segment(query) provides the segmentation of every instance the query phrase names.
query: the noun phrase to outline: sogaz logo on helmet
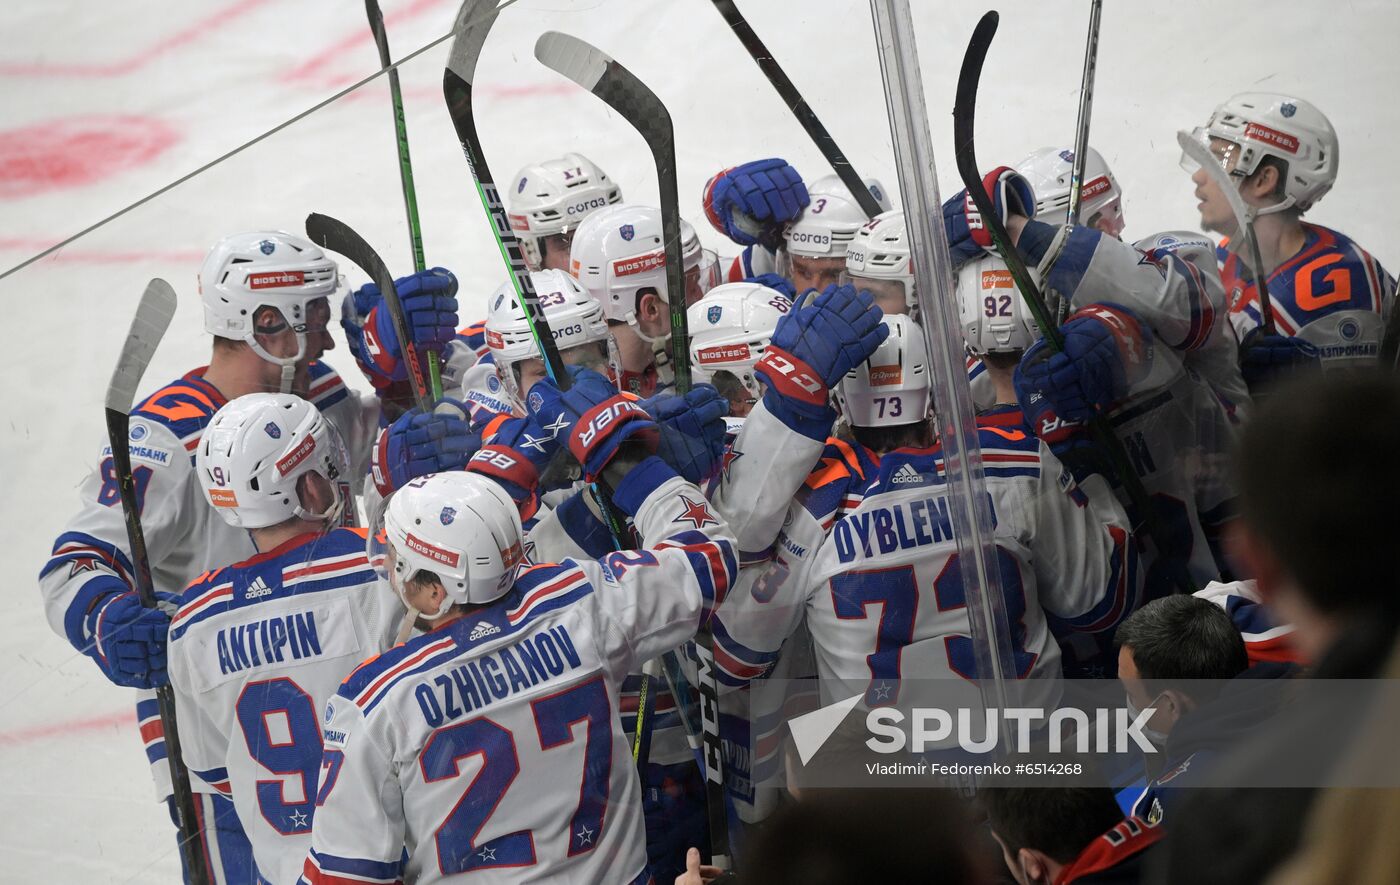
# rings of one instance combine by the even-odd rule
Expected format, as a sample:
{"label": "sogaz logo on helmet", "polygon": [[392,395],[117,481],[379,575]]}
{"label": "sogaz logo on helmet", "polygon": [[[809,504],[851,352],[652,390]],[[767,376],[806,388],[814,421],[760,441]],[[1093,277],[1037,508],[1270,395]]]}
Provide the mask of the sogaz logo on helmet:
{"label": "sogaz logo on helmet", "polygon": [[596,209],[605,207],[608,204],[606,198],[600,196],[591,198],[570,206],[566,210],[566,215],[577,215],[586,214]]}
{"label": "sogaz logo on helmet", "polygon": [[825,232],[819,233],[808,232],[799,230],[793,230],[789,232],[789,242],[794,243],[801,243],[813,245],[829,246],[831,242],[830,234]]}
{"label": "sogaz logo on helmet", "polygon": [[259,244],[260,251],[265,255],[272,255],[276,248],[276,244],[272,241],[268,239],[264,239]]}

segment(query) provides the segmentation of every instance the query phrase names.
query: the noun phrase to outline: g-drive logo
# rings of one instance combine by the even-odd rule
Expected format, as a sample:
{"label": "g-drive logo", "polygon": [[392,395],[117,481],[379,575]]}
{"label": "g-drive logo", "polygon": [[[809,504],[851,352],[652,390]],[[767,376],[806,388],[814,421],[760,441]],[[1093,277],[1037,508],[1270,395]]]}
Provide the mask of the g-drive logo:
{"label": "g-drive logo", "polygon": [[[1087,710],[1070,707],[1048,710],[1039,707],[973,708],[916,707],[906,710],[893,707],[874,707],[865,713],[865,727],[870,736],[863,744],[871,751],[880,754],[919,753],[957,748],[969,754],[990,754],[1000,749],[1018,753],[1032,753],[1048,738],[1049,753],[1159,753],[1144,731],[1155,710],[1149,707],[1133,715],[1128,709],[1101,707]],[[802,765],[809,762],[864,697],[862,693],[790,720],[789,725]]]}

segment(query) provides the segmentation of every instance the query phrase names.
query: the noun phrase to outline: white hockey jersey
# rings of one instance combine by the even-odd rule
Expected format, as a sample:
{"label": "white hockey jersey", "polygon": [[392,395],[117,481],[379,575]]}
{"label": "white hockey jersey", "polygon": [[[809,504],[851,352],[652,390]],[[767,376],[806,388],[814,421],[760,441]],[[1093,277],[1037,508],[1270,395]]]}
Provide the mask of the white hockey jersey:
{"label": "white hockey jersey", "polygon": [[[217,389],[203,379],[203,367],[154,392],[131,413],[129,451],[155,589],[178,594],[203,571],[248,558],[256,553],[246,531],[229,526],[208,506],[193,468],[194,452],[211,417],[227,401]],[[39,584],[50,626],[82,652],[93,642],[85,632],[84,618],[98,591],[87,585],[98,575],[113,575],[134,588],[124,517],[109,447],[103,444],[96,469],[79,486],[80,507],[53,544],[51,557],[41,571]],[[377,399],[361,400],[328,365],[311,363],[308,399],[327,415],[342,436],[352,460],[351,480],[356,483],[364,474],[378,414]],[[142,736],[161,798],[171,791],[163,736],[153,692],[143,692],[137,707]]]}
{"label": "white hockey jersey", "polygon": [[670,474],[661,461],[652,458],[619,485],[618,497],[650,487],[633,520],[650,548],[608,555],[600,562],[564,562],[527,568],[508,595],[369,661],[347,680],[326,710],[324,769],[311,851],[304,868],[304,883],[433,883],[472,871],[472,882],[645,882],[645,844],[639,783],[619,720],[619,684],[642,661],[682,644],[723,597],[738,570],[733,539],[696,488]]}
{"label": "white hockey jersey", "polygon": [[404,614],[403,604],[366,557],[366,530],[342,527],[322,535],[304,534],[252,559],[203,575],[188,588],[170,631],[169,670],[177,701],[182,754],[188,768],[209,789],[231,798],[251,844],[260,874],[273,883],[294,883],[311,846],[310,834],[323,749],[320,714],[329,699],[360,662],[389,648]]}
{"label": "white hockey jersey", "polygon": [[1186,367],[1197,373],[1218,395],[1232,420],[1245,417],[1251,401],[1238,366],[1238,339],[1228,317],[1226,294],[1216,262],[1213,242],[1198,233],[1176,232],[1159,234],[1128,245],[1092,228],[1029,224],[1017,247],[1035,259],[1047,291],[1057,293],[1076,309],[1104,301],[1127,307],[1151,327],[1157,339],[1179,354]]}
{"label": "white hockey jersey", "polygon": [[[796,512],[780,536],[772,575],[756,586],[742,615],[739,598],[720,612],[730,651],[750,655],[773,650],[804,616],[813,641],[824,703],[845,699],[841,686],[861,686],[871,704],[893,702],[901,678],[977,678],[939,449],[899,449],[880,458],[871,483],[857,493],[847,491],[839,513],[819,521],[808,507]],[[1089,631],[1108,629],[1135,607],[1142,581],[1126,516],[1102,478],[1093,475],[1078,485],[1041,442],[1023,431],[984,427],[978,429],[987,488],[993,507],[1000,570],[1018,677],[1044,679],[1046,701],[1058,696],[1059,654],[1046,622],[1046,612]]]}

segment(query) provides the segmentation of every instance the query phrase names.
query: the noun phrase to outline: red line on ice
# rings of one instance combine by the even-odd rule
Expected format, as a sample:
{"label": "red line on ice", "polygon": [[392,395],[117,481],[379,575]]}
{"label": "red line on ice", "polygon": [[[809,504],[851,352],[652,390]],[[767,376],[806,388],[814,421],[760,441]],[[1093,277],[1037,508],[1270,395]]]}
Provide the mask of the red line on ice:
{"label": "red line on ice", "polygon": [[41,740],[97,731],[109,730],[121,726],[135,723],[136,719],[134,710],[126,710],[121,712],[81,719],[76,719],[0,732],[0,746],[13,746],[31,743]]}
{"label": "red line on ice", "polygon": [[[91,249],[75,246],[70,246],[42,260],[41,265],[46,263],[117,264],[137,263],[150,261],[169,262],[193,269],[207,254],[200,250],[126,251]],[[38,238],[0,238],[0,251],[14,251],[28,253],[38,253],[61,241],[64,237]]]}
{"label": "red line on ice", "polygon": [[174,33],[159,39],[152,44],[118,60],[99,63],[76,63],[16,62],[0,63],[0,76],[61,77],[93,78],[125,75],[147,65],[157,57],[177,48],[199,36],[201,32],[210,30],[272,1],[270,0],[235,0],[211,14]]}

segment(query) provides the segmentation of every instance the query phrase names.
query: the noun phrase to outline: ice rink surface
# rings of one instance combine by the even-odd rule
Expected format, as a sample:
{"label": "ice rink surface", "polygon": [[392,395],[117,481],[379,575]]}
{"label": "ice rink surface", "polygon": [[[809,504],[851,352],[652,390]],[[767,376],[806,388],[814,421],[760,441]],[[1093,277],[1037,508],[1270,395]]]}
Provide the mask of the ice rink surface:
{"label": "ice rink surface", "polygon": [[[361,231],[399,274],[411,270],[386,88],[382,77],[32,266],[0,280],[6,318],[3,363],[8,389],[0,435],[4,531],[15,554],[0,613],[0,882],[178,882],[173,830],[153,794],[127,691],[111,685],[47,625],[34,581],[104,440],[101,401],[119,346],[146,280],[163,276],[177,288],[182,306],[146,377],[147,391],[208,360],[194,278],[203,255],[221,235],[268,226],[300,233],[309,211],[336,215]],[[361,4],[352,0],[109,0],[12,0],[6,4],[0,71],[0,273],[301,112],[379,68]],[[1203,123],[1216,103],[1241,90],[1291,91],[1318,104],[1340,132],[1341,172],[1335,188],[1308,217],[1356,237],[1394,273],[1400,262],[1392,219],[1400,194],[1393,158],[1400,135],[1400,108],[1388,93],[1400,79],[1400,58],[1393,53],[1400,8],[1390,0],[1319,3],[1177,1],[1169,4],[1109,2],[1103,20],[1092,143],[1106,156],[1124,190],[1128,236],[1197,226],[1191,184],[1179,168],[1175,131]],[[605,167],[633,202],[657,199],[650,155],[639,137],[595,100],[534,61],[533,41],[546,28],[574,33],[617,57],[667,101],[677,129],[682,208],[710,245],[732,254],[699,217],[703,181],[718,168],[758,157],[783,155],[810,179],[830,170],[706,0],[520,0],[502,13],[477,70],[478,123],[491,167],[501,182],[526,163],[578,149]],[[897,186],[868,8],[861,0],[741,0],[741,7],[860,171]],[[1089,3],[1006,1],[978,101],[978,156],[984,168],[1072,138]],[[473,320],[504,274],[441,98],[446,42],[405,64],[402,73],[428,262],[453,268],[462,281],[463,321]],[[914,0],[924,80],[944,197],[955,191],[950,117],[957,66],[982,5]],[[395,59],[450,31],[455,0],[382,0]],[[327,359],[363,388],[344,346]],[[351,285],[364,280],[342,264]]]}

